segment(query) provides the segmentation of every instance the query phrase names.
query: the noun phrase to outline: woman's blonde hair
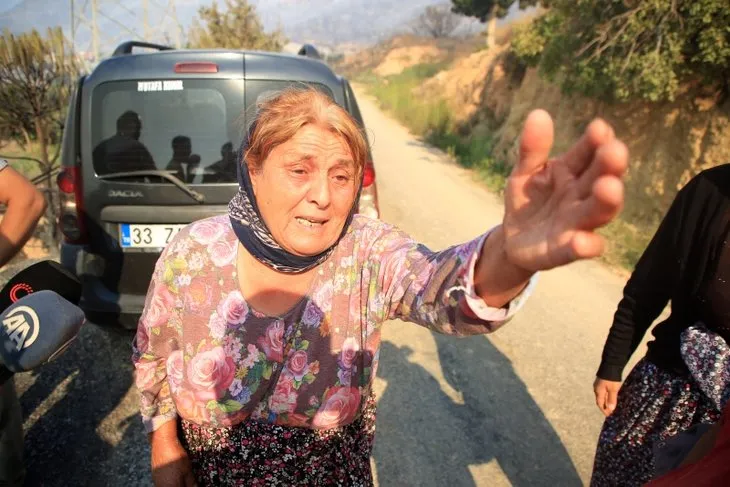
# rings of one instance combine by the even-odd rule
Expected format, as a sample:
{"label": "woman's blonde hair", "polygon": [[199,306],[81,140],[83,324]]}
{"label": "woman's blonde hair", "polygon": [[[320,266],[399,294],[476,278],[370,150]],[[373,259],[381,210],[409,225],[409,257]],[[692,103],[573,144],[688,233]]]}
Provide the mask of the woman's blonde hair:
{"label": "woman's blonde hair", "polygon": [[252,171],[259,171],[263,163],[274,148],[290,139],[306,124],[316,124],[322,126],[343,139],[351,151],[358,173],[361,174],[368,158],[368,145],[362,129],[349,113],[328,96],[314,88],[305,85],[290,87],[278,92],[258,103],[252,132],[244,157]]}

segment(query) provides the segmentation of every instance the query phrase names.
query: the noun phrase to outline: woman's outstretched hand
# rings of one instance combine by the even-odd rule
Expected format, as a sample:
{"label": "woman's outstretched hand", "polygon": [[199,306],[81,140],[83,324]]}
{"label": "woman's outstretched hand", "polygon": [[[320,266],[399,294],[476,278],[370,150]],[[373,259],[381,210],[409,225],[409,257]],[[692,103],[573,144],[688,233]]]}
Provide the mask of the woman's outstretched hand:
{"label": "woman's outstretched hand", "polygon": [[604,240],[595,231],[616,217],[623,205],[624,197],[623,178],[628,162],[628,149],[615,136],[612,128],[602,120],[593,121],[579,140],[565,153],[553,158],[548,157],[553,144],[553,126],[551,118],[544,110],[534,110],[528,117],[521,136],[519,158],[507,182],[505,192],[505,212],[502,228],[504,250],[509,263],[530,273],[553,268],[581,259],[597,257],[604,251]]}

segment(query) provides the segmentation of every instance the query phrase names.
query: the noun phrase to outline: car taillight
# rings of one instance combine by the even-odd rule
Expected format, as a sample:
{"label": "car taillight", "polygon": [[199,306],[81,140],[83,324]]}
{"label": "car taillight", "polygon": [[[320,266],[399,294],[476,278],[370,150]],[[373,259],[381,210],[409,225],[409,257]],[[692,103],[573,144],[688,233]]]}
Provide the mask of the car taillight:
{"label": "car taillight", "polygon": [[67,242],[79,244],[86,242],[86,234],[83,222],[83,198],[81,172],[78,166],[64,168],[57,177],[57,183],[59,190],[60,209],[58,225]]}
{"label": "car taillight", "polygon": [[375,184],[375,172],[374,167],[371,163],[367,163],[364,169],[363,180],[363,187],[361,191],[358,210],[358,213],[375,219],[379,218],[379,210],[376,185]]}
{"label": "car taillight", "polygon": [[365,165],[363,177],[363,186],[364,188],[368,187],[374,183],[375,179],[375,175],[374,166],[369,163]]}

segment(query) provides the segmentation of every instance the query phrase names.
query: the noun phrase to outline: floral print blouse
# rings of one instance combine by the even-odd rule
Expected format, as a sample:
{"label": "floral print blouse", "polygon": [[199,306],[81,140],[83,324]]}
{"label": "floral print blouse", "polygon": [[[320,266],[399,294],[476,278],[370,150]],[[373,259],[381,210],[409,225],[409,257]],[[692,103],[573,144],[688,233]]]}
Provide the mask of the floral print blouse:
{"label": "floral print blouse", "polygon": [[488,308],[474,292],[472,282],[476,261],[486,236],[434,253],[391,225],[358,215],[327,261],[321,265],[307,295],[284,316],[267,316],[248,306],[239,289],[235,262],[239,244],[226,215],[203,219],[184,228],[163,252],[156,265],[133,346],[136,385],[140,393],[142,419],[148,432],[177,417],[208,427],[233,426],[248,419],[280,425],[322,429],[344,426],[357,418],[370,392],[377,368],[382,324],[387,320],[400,319],[420,324],[440,333],[463,335],[489,333],[505,323],[522,305],[533,283],[505,309]]}

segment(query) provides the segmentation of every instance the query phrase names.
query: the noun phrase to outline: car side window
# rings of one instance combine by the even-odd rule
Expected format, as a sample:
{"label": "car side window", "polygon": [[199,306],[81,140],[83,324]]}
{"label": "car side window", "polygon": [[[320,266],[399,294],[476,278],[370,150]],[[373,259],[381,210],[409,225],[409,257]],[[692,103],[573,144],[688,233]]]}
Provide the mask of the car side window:
{"label": "car side window", "polygon": [[353,91],[349,82],[345,80],[344,82],[345,86],[346,98],[348,102],[349,106],[349,110],[351,114],[364,129],[364,121],[358,105]]}

